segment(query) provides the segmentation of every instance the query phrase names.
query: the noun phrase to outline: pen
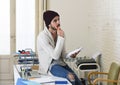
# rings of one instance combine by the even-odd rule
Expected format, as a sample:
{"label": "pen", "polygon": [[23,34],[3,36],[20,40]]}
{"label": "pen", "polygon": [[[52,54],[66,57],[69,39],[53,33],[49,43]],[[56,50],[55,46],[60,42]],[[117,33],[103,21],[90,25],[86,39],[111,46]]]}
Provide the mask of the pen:
{"label": "pen", "polygon": [[68,84],[68,82],[66,81],[55,81],[55,84]]}

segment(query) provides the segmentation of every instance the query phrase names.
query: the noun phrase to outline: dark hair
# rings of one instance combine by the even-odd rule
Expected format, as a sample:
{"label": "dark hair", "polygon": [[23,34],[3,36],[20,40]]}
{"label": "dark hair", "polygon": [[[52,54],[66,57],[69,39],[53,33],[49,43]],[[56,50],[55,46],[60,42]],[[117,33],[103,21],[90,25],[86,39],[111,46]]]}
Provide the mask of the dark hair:
{"label": "dark hair", "polygon": [[45,22],[46,27],[49,28],[49,25],[54,17],[59,16],[59,14],[57,12],[49,10],[45,11],[43,14],[43,18]]}

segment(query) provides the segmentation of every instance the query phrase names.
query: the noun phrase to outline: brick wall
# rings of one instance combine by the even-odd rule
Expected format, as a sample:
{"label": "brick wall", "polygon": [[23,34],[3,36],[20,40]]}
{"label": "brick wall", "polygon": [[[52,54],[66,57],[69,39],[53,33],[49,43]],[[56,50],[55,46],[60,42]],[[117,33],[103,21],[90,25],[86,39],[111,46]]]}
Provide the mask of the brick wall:
{"label": "brick wall", "polygon": [[[85,56],[90,56],[98,51],[100,51],[102,54],[102,66],[104,71],[108,71],[109,69],[110,64],[114,61],[120,63],[120,22],[120,0],[75,0],[77,1],[71,0],[50,0],[48,8],[51,9],[57,10],[60,13],[61,17],[61,21],[62,27],[64,30],[67,38],[66,39],[66,46],[68,49],[66,50],[71,50],[76,48],[80,46],[83,46],[84,49],[81,51],[80,56],[87,55]],[[69,1],[69,5],[68,3]]]}
{"label": "brick wall", "polygon": [[[102,55],[102,63],[103,69],[104,71],[108,71],[109,69],[109,65],[110,67],[111,62],[118,62],[120,65],[120,0],[89,0],[91,1],[88,12],[88,18],[89,18],[88,22],[89,38],[91,42],[92,43],[93,43],[93,45],[96,45],[97,50],[101,51]],[[91,43],[91,47],[92,45]]]}

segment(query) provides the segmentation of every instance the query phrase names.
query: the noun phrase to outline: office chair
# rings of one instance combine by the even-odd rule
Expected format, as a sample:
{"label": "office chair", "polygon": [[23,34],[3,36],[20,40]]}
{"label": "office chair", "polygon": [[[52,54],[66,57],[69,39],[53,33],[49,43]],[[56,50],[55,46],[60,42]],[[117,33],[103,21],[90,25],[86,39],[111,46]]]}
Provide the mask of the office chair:
{"label": "office chair", "polygon": [[[111,65],[108,73],[104,72],[90,72],[88,75],[88,81],[90,85],[96,85],[98,81],[103,82],[107,82],[107,85],[117,85],[118,81],[118,79],[120,71],[120,65],[116,64],[118,63],[112,62],[112,64]],[[96,75],[101,74],[99,75],[103,74],[101,75],[107,75],[107,79],[103,78],[97,78],[92,81],[91,78],[92,75]],[[100,76],[98,76],[98,77],[99,77]]]}

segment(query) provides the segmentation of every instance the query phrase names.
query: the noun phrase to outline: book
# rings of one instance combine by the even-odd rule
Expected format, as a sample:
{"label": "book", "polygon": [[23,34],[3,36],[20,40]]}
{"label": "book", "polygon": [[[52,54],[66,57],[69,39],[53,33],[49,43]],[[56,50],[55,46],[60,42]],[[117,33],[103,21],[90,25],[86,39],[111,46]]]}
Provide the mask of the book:
{"label": "book", "polygon": [[78,48],[68,53],[66,57],[68,58],[72,55],[82,50],[84,48],[81,47],[79,48]]}

